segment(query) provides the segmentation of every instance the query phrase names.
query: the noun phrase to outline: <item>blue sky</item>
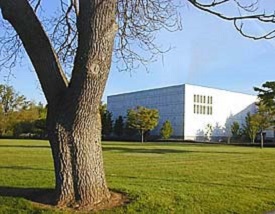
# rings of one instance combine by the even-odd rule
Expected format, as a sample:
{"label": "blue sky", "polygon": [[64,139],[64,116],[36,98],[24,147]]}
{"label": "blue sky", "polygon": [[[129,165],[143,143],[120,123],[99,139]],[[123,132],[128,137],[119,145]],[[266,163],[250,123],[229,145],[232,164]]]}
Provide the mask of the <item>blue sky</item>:
{"label": "blue sky", "polygon": [[[173,49],[148,67],[149,72],[143,69],[137,70],[130,73],[116,71],[116,65],[113,65],[111,71],[103,98],[106,102],[106,96],[126,92],[166,86],[188,83],[242,92],[254,94],[253,86],[260,86],[263,82],[275,79],[275,39],[255,41],[242,37],[234,28],[232,23],[221,20],[209,14],[197,10],[190,5],[186,5],[182,10],[183,18],[182,22],[183,30],[178,32],[173,33],[161,32],[158,37],[158,42],[165,47],[173,46]],[[45,102],[43,94],[28,59],[24,63],[16,68],[13,73],[15,75],[9,78],[9,83],[13,85],[17,91],[19,91],[30,99]],[[250,30],[261,33],[264,28],[256,23],[249,24]],[[3,82],[6,78],[2,75],[0,81]]]}

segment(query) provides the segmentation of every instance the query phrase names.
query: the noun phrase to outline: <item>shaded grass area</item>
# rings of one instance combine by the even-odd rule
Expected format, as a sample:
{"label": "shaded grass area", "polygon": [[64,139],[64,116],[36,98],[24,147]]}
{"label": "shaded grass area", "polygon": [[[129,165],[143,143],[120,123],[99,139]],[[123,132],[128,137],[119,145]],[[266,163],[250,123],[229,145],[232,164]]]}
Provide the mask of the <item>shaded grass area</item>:
{"label": "shaded grass area", "polygon": [[[102,211],[102,213],[231,213],[262,213],[275,209],[275,148],[269,148],[264,149],[221,145],[186,144],[176,143],[148,143],[142,144],[136,143],[104,142],[103,146],[105,167],[108,184],[111,189],[127,193],[132,200],[130,204],[111,210]],[[54,175],[49,144],[45,141],[29,140],[0,140],[0,213],[70,213],[71,211],[50,209],[32,204],[29,200],[40,203],[38,196],[44,195],[49,196],[52,192],[54,185]]]}

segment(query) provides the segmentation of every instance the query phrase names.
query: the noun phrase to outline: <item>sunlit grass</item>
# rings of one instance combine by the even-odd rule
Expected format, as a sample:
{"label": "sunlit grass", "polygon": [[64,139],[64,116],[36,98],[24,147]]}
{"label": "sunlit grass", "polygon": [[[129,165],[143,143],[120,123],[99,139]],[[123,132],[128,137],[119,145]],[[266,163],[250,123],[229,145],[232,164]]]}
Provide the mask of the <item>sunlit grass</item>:
{"label": "sunlit grass", "polygon": [[[111,189],[126,192],[132,200],[131,204],[103,213],[134,213],[138,212],[147,213],[262,213],[275,209],[275,149],[271,148],[264,149],[221,145],[188,144],[174,143],[148,143],[142,144],[138,143],[104,142],[103,145],[105,166],[108,184]],[[56,211],[34,207],[27,199],[16,197],[10,197],[4,192],[8,186],[11,191],[22,191],[29,189],[53,188],[54,184],[53,167],[50,148],[48,142],[44,141],[18,140],[0,140],[0,213],[42,213],[47,212],[52,213]]]}

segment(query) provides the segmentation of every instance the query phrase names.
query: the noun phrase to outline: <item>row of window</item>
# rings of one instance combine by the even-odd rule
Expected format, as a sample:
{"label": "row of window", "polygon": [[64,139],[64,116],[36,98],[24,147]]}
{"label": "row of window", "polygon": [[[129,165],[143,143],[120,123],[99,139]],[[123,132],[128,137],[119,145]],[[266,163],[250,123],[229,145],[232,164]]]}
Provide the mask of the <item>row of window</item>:
{"label": "row of window", "polygon": [[198,95],[194,94],[194,103],[203,103],[212,104],[213,102],[213,98],[212,96]]}
{"label": "row of window", "polygon": [[194,105],[194,114],[200,114],[211,115],[213,114],[213,110],[212,106],[196,105]]}

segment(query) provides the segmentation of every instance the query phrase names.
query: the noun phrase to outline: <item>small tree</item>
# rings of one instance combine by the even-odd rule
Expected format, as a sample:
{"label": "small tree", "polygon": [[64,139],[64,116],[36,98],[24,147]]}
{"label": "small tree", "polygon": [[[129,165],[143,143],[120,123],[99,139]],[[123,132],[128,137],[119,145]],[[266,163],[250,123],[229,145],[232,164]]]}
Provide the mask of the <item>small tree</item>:
{"label": "small tree", "polygon": [[129,109],[127,113],[127,124],[128,124],[130,128],[135,129],[139,131],[141,136],[141,141],[143,144],[144,140],[144,133],[153,129],[158,125],[159,118],[159,114],[157,109],[151,109],[140,106],[139,106],[134,109]]}
{"label": "small tree", "polygon": [[120,116],[115,120],[114,129],[114,134],[118,136],[119,137],[121,137],[123,135],[124,131],[124,123],[123,118],[124,117]]}
{"label": "small tree", "polygon": [[231,126],[231,132],[233,137],[236,138],[240,136],[241,131],[240,126],[238,122],[234,121],[232,125]]}
{"label": "small tree", "polygon": [[168,120],[164,122],[160,132],[160,134],[163,139],[167,139],[172,135],[173,131],[172,125],[170,121]]}
{"label": "small tree", "polygon": [[101,104],[100,109],[101,120],[102,130],[101,129],[102,136],[109,136],[111,134],[113,127],[112,113],[107,110],[107,105],[105,104]]}
{"label": "small tree", "polygon": [[261,138],[261,148],[263,148],[264,140],[263,135],[263,131],[268,128],[272,126],[273,124],[273,118],[274,114],[272,113],[275,111],[269,111],[272,110],[263,103],[264,102],[260,102],[256,105],[258,105],[258,109],[256,114],[255,115],[255,120],[257,120],[259,128],[259,130]]}
{"label": "small tree", "polygon": [[[262,119],[264,119],[266,125],[267,123],[269,128],[273,126],[274,134],[275,132],[274,128],[275,122],[275,82],[273,81],[271,82],[265,82],[262,86],[261,88],[255,87],[254,86],[254,90],[258,92],[258,97],[260,100],[260,104],[259,102],[258,106],[259,107],[258,112],[262,115]],[[261,146],[263,146],[263,140],[262,131],[261,134]]]}
{"label": "small tree", "polygon": [[211,124],[207,124],[206,126],[205,135],[205,139],[209,141],[211,140],[212,133],[213,131],[213,126]]}
{"label": "small tree", "polygon": [[245,118],[245,124],[243,124],[243,131],[246,136],[251,140],[251,143],[255,143],[255,140],[257,133],[259,129],[259,125],[258,120],[256,115],[252,115],[249,113],[247,113],[247,116]]}

